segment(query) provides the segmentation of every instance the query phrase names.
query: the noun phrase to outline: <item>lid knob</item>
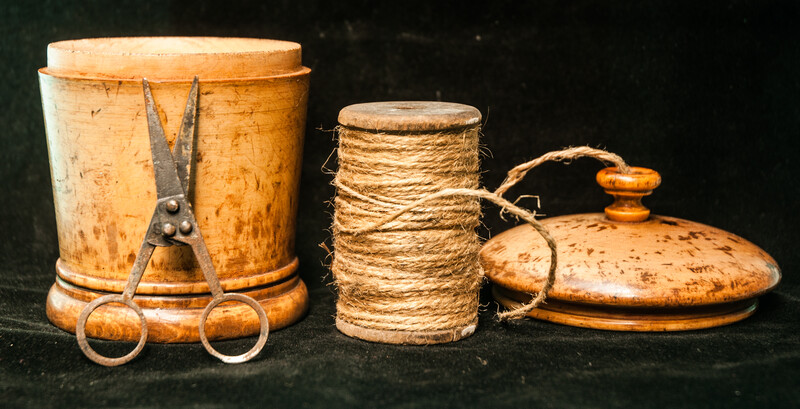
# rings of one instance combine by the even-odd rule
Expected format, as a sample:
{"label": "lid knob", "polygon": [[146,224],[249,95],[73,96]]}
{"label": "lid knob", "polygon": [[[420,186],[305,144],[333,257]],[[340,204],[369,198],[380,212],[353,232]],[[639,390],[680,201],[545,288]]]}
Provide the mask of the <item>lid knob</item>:
{"label": "lid knob", "polygon": [[630,173],[620,173],[617,167],[609,167],[598,172],[596,179],[599,185],[609,194],[613,196],[615,201],[609,206],[605,208],[605,214],[609,220],[623,222],[639,222],[647,220],[651,211],[641,203],[642,197],[651,194],[653,190],[661,184],[661,178],[659,173],[651,169],[639,167],[630,167]]}

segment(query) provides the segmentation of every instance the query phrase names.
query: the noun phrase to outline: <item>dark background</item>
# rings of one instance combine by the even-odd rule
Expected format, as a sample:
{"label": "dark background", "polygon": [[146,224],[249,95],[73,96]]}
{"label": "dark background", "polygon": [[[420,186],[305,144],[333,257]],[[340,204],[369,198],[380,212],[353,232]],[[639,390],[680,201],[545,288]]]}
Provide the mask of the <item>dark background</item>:
{"label": "dark background", "polygon": [[[796,138],[800,133],[800,13],[795,2],[749,1],[564,2],[558,1],[468,3],[341,1],[226,2],[180,1],[43,1],[0,4],[0,241],[0,406],[163,407],[313,406],[656,407],[794,407],[800,402],[800,354],[796,314],[800,311],[796,239],[799,186]],[[304,62],[312,71],[297,243],[303,278],[312,290],[312,311],[303,322],[272,334],[264,352],[253,363],[227,367],[207,355],[199,345],[149,345],[136,361],[114,370],[93,365],[80,354],[73,336],[49,325],[44,313],[46,292],[53,280],[58,247],[36,70],[46,65],[46,47],[49,42],[76,38],[131,35],[249,36],[297,41],[303,45]],[[474,105],[484,114],[484,185],[493,190],[512,166],[563,146],[587,144],[617,152],[631,164],[654,168],[662,174],[663,184],[646,202],[654,212],[706,223],[744,236],[774,256],[785,275],[777,291],[764,297],[757,315],[728,327],[683,333],[637,334],[585,330],[529,320],[511,324],[495,323],[493,302],[482,313],[478,333],[458,343],[432,347],[402,347],[371,344],[341,336],[333,326],[333,296],[319,243],[327,239],[331,208],[324,204],[334,193],[321,166],[335,146],[332,132],[339,110],[348,104],[385,100],[440,100]],[[609,201],[593,181],[600,164],[585,158],[567,166],[551,163],[538,168],[508,195],[537,194],[542,198],[542,212],[548,215],[600,211]],[[487,205],[483,237],[511,228]],[[232,347],[247,348],[253,340],[231,341]]]}

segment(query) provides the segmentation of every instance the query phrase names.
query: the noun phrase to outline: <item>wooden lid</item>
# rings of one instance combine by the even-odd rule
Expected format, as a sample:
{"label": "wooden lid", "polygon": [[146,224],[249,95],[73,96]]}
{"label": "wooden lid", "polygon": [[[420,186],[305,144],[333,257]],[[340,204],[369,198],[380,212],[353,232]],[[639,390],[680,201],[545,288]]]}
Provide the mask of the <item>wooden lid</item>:
{"label": "wooden lid", "polygon": [[249,38],[193,37],[120,37],[116,38],[97,38],[62,41],[49,44],[47,52],[48,66],[42,71],[50,75],[92,78],[132,79],[145,77],[151,80],[191,80],[196,74],[203,80],[264,77],[301,71],[301,46],[294,42]]}
{"label": "wooden lid", "polygon": [[[649,181],[618,181],[614,186],[608,179],[617,172],[615,168],[602,170],[597,180],[617,198],[611,212],[570,215],[541,220],[557,243],[558,265],[556,280],[546,299],[574,313],[568,319],[549,319],[553,321],[588,327],[611,329],[631,329],[606,325],[610,314],[596,308],[577,325],[574,318],[575,309],[588,307],[649,309],[650,318],[638,318],[638,324],[659,314],[657,308],[680,309],[733,303],[751,299],[773,289],[780,281],[780,270],[772,257],[752,243],[734,234],[699,223],[666,216],[650,216],[640,222],[617,221],[618,216],[625,220],[630,214],[641,215],[641,194],[647,194],[661,181],[656,172],[634,171]],[[550,250],[538,233],[528,224],[507,230],[486,242],[480,253],[486,276],[501,289],[504,296],[539,292],[545,281],[550,261]],[[640,326],[636,330],[667,330],[699,328],[721,324],[709,321],[699,322],[696,315],[689,314],[693,327]],[[743,318],[755,310],[752,302],[746,306],[748,314],[737,311],[729,316]],[[674,309],[669,318],[675,320]],[[708,315],[707,310],[697,312]]]}
{"label": "wooden lid", "polygon": [[390,102],[378,102],[357,104],[348,106],[341,110],[338,119],[340,124],[344,126],[369,130],[400,131],[432,131],[480,125],[481,114],[475,107],[454,103],[430,101],[392,101]]}
{"label": "wooden lid", "polygon": [[[556,240],[559,260],[556,281],[547,297],[565,301],[620,306],[655,307],[679,307],[715,304],[751,298],[767,292],[779,282],[780,274],[776,262],[763,250],[737,235],[706,225],[672,217],[654,216],[642,223],[623,223],[611,221],[602,213],[563,216],[544,219],[542,223]],[[489,240],[482,249],[481,256],[486,274],[493,282],[512,290],[533,293],[540,291],[548,270],[550,250],[542,237],[528,224],[510,229]]]}

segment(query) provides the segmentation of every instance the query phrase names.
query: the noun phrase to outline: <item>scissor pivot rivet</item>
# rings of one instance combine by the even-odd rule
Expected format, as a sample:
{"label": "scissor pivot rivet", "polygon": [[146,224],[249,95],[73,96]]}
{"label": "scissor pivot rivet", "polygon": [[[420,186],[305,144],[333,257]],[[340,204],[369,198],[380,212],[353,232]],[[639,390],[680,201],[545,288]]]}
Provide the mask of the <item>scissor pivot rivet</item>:
{"label": "scissor pivot rivet", "polygon": [[187,220],[183,220],[179,225],[180,232],[184,234],[188,234],[192,231],[193,227],[193,225]]}
{"label": "scissor pivot rivet", "polygon": [[170,199],[172,200],[167,201],[165,205],[167,211],[171,213],[174,213],[178,211],[180,207],[178,201],[174,199]]}
{"label": "scissor pivot rivet", "polygon": [[162,231],[165,236],[173,236],[176,232],[176,226],[171,223],[165,223],[162,227]]}

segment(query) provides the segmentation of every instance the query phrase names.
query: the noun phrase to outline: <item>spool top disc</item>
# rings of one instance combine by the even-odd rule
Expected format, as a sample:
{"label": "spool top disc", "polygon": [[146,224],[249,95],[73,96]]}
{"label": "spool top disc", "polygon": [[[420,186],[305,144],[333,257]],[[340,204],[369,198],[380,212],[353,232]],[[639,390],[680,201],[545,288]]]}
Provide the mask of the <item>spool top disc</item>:
{"label": "spool top disc", "polygon": [[480,111],[471,106],[456,103],[429,101],[392,101],[390,102],[380,102],[356,104],[345,107],[340,112],[338,120],[341,125],[349,127],[375,131],[432,131],[459,128],[479,125],[481,120]]}

